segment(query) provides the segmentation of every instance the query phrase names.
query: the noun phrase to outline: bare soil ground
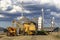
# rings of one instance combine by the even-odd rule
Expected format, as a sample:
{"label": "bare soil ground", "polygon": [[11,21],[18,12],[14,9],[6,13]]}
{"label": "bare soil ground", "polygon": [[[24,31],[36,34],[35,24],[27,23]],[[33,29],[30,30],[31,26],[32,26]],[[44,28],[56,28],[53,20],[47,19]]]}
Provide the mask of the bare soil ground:
{"label": "bare soil ground", "polygon": [[31,36],[33,35],[29,35],[27,36],[28,35],[22,36],[12,36],[0,35],[0,40],[60,40],[60,32],[54,32],[48,35],[35,35]]}

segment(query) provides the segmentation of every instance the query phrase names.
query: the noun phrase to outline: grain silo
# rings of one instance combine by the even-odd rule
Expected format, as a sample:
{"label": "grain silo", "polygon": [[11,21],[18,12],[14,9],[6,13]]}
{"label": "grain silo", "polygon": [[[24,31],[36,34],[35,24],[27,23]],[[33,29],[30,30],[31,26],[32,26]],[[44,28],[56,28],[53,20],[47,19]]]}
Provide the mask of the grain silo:
{"label": "grain silo", "polygon": [[38,31],[43,30],[44,22],[44,11],[42,7],[42,11],[41,9],[42,13],[42,14],[38,19],[38,30],[40,30]]}
{"label": "grain silo", "polygon": [[42,27],[42,19],[41,15],[38,19],[38,31],[40,31]]}

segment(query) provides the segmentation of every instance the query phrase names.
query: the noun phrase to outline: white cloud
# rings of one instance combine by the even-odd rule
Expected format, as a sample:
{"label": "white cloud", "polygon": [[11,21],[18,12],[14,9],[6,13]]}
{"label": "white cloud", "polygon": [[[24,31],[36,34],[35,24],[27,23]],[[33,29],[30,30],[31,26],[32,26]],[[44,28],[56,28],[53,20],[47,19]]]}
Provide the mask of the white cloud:
{"label": "white cloud", "polygon": [[[0,10],[4,11],[4,12],[13,13],[18,12],[22,12],[22,8],[20,4],[16,5],[14,5],[18,3],[16,2],[22,2],[23,0],[12,0],[14,1],[10,0],[2,0],[1,2],[0,0],[1,4],[0,2],[1,6],[0,4]],[[27,10],[24,8],[23,8],[25,13],[30,13],[32,11]],[[8,11],[5,10],[10,9],[8,8],[9,6],[13,8],[12,10]],[[25,3],[26,2],[30,2],[28,0],[24,0]],[[30,1],[31,1],[32,0],[30,0]]]}
{"label": "white cloud", "polygon": [[20,13],[24,12],[25,13],[31,13],[31,11],[27,10],[26,11],[23,7],[24,10],[22,10],[22,7],[14,5],[13,4],[13,9],[10,11],[8,12],[11,13],[20,12]]}
{"label": "white cloud", "polygon": [[48,9],[44,11],[49,11],[50,13],[50,9]]}
{"label": "white cloud", "polygon": [[[49,3],[47,4],[54,6],[59,9],[60,9],[60,0],[1,0],[0,3],[0,10],[5,11],[8,9],[8,6],[12,7],[13,9],[9,11],[6,11],[11,13],[16,12],[22,12],[22,7],[21,9],[20,4],[16,3],[19,2],[21,3],[23,1],[27,3],[27,2],[31,2],[32,4],[37,4],[37,3],[42,5],[43,4]],[[25,13],[30,13],[32,11],[27,10],[26,11],[24,7],[25,12],[24,10]],[[32,2],[33,2],[34,3],[32,3]],[[17,5],[16,6],[16,4],[17,4]]]}
{"label": "white cloud", "polygon": [[50,5],[54,6],[59,9],[60,9],[60,0],[35,0],[36,3],[41,4],[46,4],[46,3]]}
{"label": "white cloud", "polygon": [[60,0],[53,0],[55,6],[60,9]]}
{"label": "white cloud", "polygon": [[32,12],[28,10],[24,10],[24,13],[30,13]]}
{"label": "white cloud", "polygon": [[32,2],[32,0],[18,0],[16,1],[23,2],[21,1],[26,2]]}
{"label": "white cloud", "polygon": [[0,3],[0,7],[2,11],[3,9],[3,11],[7,9],[7,7],[12,5],[11,1],[9,0],[1,0]]}
{"label": "white cloud", "polygon": [[8,12],[13,13],[17,11],[20,11],[21,13],[22,9],[22,8],[18,6],[14,5],[13,4],[13,9],[10,11]]}
{"label": "white cloud", "polygon": [[24,17],[20,16],[15,19],[19,20],[23,18]]}
{"label": "white cloud", "polygon": [[41,4],[50,3],[52,1],[48,0],[34,0],[37,2]]}
{"label": "white cloud", "polygon": [[7,16],[0,14],[0,18],[9,18]]}
{"label": "white cloud", "polygon": [[60,13],[55,12],[51,12],[51,16],[52,15],[56,17],[60,17]]}
{"label": "white cloud", "polygon": [[0,14],[0,18],[4,18],[5,16]]}
{"label": "white cloud", "polygon": [[2,14],[0,14],[0,18],[11,18]]}

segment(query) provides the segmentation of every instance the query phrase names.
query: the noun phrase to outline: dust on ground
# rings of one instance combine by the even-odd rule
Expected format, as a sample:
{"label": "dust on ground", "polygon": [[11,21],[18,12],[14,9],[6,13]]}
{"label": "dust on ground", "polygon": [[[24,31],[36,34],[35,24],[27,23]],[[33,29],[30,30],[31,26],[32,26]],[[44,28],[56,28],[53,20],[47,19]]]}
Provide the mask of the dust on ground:
{"label": "dust on ground", "polygon": [[48,35],[27,35],[23,36],[25,35],[19,36],[12,36],[0,35],[0,40],[60,40],[60,37],[57,37],[57,35],[60,36],[60,32],[54,32]]}

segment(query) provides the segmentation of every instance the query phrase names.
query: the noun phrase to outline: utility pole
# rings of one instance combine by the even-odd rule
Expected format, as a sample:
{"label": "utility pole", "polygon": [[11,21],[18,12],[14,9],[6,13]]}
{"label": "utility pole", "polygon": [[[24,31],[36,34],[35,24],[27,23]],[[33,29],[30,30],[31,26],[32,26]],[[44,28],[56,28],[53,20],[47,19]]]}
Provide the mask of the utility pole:
{"label": "utility pole", "polygon": [[53,28],[55,24],[54,22],[55,18],[53,17],[52,16],[51,23],[51,33],[53,30]]}
{"label": "utility pole", "polygon": [[24,11],[23,6],[23,0],[21,4],[22,11],[21,15],[23,18],[24,14],[23,16]]}
{"label": "utility pole", "polygon": [[52,16],[51,23],[51,27],[54,27],[55,22],[54,24],[54,22],[55,18],[53,17]]}
{"label": "utility pole", "polygon": [[[24,17],[23,13],[24,13],[23,5],[23,1],[22,0],[21,5],[22,11],[21,9],[22,13],[21,11],[21,17],[19,18],[23,18]],[[19,35],[19,33],[20,27],[18,23],[16,21],[17,31],[17,35]],[[19,19],[19,21],[20,21],[20,20]]]}

